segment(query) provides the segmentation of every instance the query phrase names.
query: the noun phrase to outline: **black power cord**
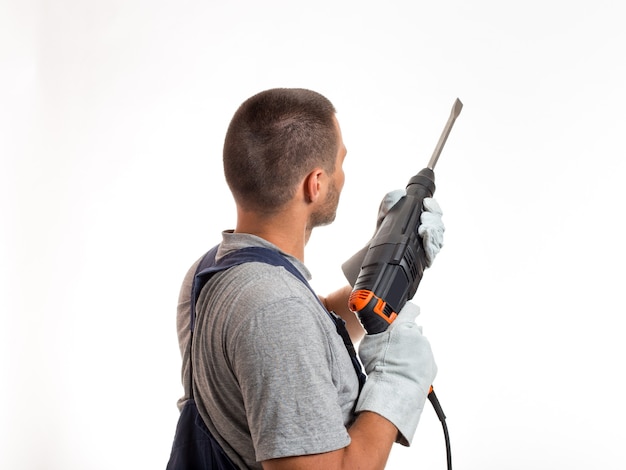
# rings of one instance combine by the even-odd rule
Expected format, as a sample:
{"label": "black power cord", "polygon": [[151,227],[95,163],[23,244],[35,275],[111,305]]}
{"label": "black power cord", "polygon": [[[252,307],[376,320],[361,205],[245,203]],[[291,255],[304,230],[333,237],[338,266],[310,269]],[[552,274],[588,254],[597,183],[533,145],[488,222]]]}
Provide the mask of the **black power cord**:
{"label": "black power cord", "polygon": [[447,460],[447,469],[450,470],[453,468],[452,467],[450,441],[448,430],[446,422],[446,417],[435,393],[433,388],[431,386],[428,398],[432,405],[439,419],[442,424],[444,435],[446,448]]}

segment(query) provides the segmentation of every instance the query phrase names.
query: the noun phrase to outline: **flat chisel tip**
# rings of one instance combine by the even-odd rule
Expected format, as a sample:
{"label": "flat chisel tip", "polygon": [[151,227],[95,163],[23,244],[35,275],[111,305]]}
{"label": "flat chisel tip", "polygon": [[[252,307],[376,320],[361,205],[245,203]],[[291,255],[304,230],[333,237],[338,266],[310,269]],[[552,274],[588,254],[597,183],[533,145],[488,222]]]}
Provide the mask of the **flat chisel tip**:
{"label": "flat chisel tip", "polygon": [[461,102],[459,98],[457,98],[453,106],[452,110],[452,114],[456,119],[460,113],[463,107],[463,103]]}

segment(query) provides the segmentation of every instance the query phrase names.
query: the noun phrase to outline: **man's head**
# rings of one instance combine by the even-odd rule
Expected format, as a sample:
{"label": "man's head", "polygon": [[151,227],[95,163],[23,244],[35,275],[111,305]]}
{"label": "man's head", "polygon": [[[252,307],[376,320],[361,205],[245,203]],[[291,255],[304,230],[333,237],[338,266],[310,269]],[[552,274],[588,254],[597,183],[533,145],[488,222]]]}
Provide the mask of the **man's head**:
{"label": "man's head", "polygon": [[[260,93],[246,100],[233,116],[225,138],[223,158],[226,179],[237,203],[243,210],[270,214],[277,212],[292,199],[302,179],[316,168],[322,168],[328,175],[333,176],[337,168],[338,153],[343,145],[334,107],[330,101],[318,93],[303,89],[272,89]],[[343,174],[333,177],[324,206],[311,216],[311,226],[323,225],[333,220],[343,181]]]}

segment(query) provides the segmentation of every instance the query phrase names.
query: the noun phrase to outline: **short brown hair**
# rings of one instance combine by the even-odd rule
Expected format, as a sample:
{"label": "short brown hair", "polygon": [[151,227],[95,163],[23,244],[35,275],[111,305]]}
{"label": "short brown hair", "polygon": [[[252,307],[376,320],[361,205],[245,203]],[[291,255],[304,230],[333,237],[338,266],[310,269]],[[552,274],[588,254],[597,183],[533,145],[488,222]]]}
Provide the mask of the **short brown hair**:
{"label": "short brown hair", "polygon": [[267,90],[252,96],[241,105],[232,118],[224,141],[223,160],[226,180],[238,204],[248,210],[272,212],[278,209],[293,197],[298,182],[318,165],[332,174],[334,170],[338,143],[338,136],[334,121],[335,109],[331,102],[319,93],[304,89],[290,89],[280,88]]}

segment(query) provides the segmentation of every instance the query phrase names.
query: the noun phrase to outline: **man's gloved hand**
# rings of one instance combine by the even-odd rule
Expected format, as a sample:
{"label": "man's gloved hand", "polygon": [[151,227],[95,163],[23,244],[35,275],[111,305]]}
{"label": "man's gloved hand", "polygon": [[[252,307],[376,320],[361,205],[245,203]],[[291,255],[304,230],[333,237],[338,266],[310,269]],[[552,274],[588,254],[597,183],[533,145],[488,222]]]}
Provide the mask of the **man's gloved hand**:
{"label": "man's gloved hand", "polygon": [[[437,254],[443,245],[443,236],[445,229],[442,219],[442,212],[436,200],[432,198],[425,198],[423,202],[424,210],[421,215],[420,220],[421,223],[417,233],[421,237],[426,256],[427,268],[431,266]],[[357,279],[364,259],[369,247],[369,242],[366,246],[356,253],[342,265],[342,269],[347,280],[353,286]],[[406,191],[402,189],[392,191],[386,194],[379,207],[375,234],[376,233],[385,217],[396,203],[406,195]]]}
{"label": "man's gloved hand", "polygon": [[371,411],[383,416],[397,427],[400,433],[398,442],[406,446],[410,445],[419,421],[430,387],[436,377],[437,369],[429,342],[422,334],[421,327],[414,322],[420,311],[419,307],[411,302],[407,302],[396,319],[385,332],[365,336],[360,344],[359,355],[368,377],[357,402],[356,412]]}
{"label": "man's gloved hand", "polygon": [[445,229],[442,219],[442,212],[440,207],[436,200],[432,198],[425,198],[423,201],[424,210],[420,217],[421,224],[418,228],[418,234],[422,239],[422,244],[424,248],[427,266],[430,267],[443,245],[443,236]]}
{"label": "man's gloved hand", "polygon": [[375,233],[377,232],[385,217],[396,203],[406,195],[406,189],[399,189],[388,192],[384,197],[379,206],[378,214],[377,219],[376,229]]}

